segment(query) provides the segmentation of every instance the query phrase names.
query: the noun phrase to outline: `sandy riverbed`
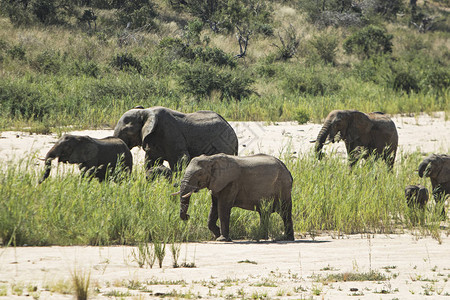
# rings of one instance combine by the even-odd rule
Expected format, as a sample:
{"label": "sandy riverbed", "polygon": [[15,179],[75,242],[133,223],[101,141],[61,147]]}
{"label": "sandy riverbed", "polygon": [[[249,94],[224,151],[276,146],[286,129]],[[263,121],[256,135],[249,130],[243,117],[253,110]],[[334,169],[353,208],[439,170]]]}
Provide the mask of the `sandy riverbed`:
{"label": "sandy riverbed", "polygon": [[[347,236],[338,239],[330,235],[318,236],[313,241],[310,237],[287,243],[240,241],[229,243],[191,243],[181,245],[179,261],[194,264],[196,268],[174,268],[169,248],[162,267],[139,268],[133,254],[134,247],[25,247],[0,249],[0,296],[6,288],[8,295],[0,299],[40,297],[40,299],[73,299],[72,295],[61,294],[75,269],[90,273],[92,285],[92,297],[105,299],[109,295],[128,297],[138,299],[164,296],[174,298],[178,297],[227,298],[253,298],[308,299],[312,297],[318,299],[361,298],[372,299],[423,299],[426,294],[433,295],[426,299],[448,298],[450,291],[450,237],[442,235],[442,245],[430,237],[420,238],[420,233],[406,233],[401,235]],[[239,137],[241,155],[261,152],[277,155],[287,150],[294,156],[310,151],[313,145],[308,142],[314,140],[321,128],[320,124],[299,125],[295,123],[231,122]],[[443,113],[437,113],[432,116],[393,116],[398,129],[400,151],[407,152],[420,151],[425,155],[431,153],[450,153],[450,122],[446,121]],[[57,135],[38,135],[21,132],[2,132],[0,136],[0,158],[4,165],[32,155],[36,158],[36,166],[43,166],[37,157],[43,157],[56,139]],[[374,270],[386,276],[385,280],[356,282],[345,281],[331,282],[322,280],[329,274],[363,273]],[[101,138],[112,134],[112,130],[72,132]],[[328,151],[334,150],[343,155],[345,151],[343,143],[326,146]],[[135,147],[133,153],[137,164],[143,161],[143,151]],[[13,288],[23,292],[22,296],[12,296]]]}

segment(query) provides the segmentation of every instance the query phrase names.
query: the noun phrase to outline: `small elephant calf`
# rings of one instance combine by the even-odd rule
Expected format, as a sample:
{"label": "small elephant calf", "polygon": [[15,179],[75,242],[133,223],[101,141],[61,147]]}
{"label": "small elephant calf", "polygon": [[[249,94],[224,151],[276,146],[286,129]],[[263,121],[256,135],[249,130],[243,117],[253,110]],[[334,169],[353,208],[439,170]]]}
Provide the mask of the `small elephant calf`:
{"label": "small elephant calf", "polygon": [[58,158],[58,162],[74,164],[78,164],[83,176],[87,174],[88,176],[92,175],[99,179],[100,182],[104,180],[107,172],[107,167],[111,172],[116,168],[118,160],[122,160],[124,169],[131,173],[132,169],[132,155],[128,147],[121,139],[113,137],[109,137],[98,139],[87,136],[80,136],[67,134],[60,138],[56,143],[49,151],[45,158],[45,173],[38,183],[42,183],[49,175],[51,170],[51,163],[53,159]]}
{"label": "small elephant calf", "polygon": [[424,209],[428,201],[429,197],[428,189],[422,185],[418,184],[420,185],[410,185],[406,186],[405,191],[405,197],[409,208],[410,207],[417,207],[421,209]]}
{"label": "small elephant calf", "polygon": [[158,165],[160,166],[156,166],[152,167],[146,171],[146,176],[148,180],[152,181],[159,177],[164,177],[169,180],[171,180],[173,175],[171,169],[163,165]]}

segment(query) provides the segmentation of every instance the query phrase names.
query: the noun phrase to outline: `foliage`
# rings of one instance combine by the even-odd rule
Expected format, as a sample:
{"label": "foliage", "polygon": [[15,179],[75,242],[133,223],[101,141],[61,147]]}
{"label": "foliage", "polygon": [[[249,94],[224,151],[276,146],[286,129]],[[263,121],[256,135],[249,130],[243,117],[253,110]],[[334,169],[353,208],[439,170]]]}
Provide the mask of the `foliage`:
{"label": "foliage", "polygon": [[277,49],[277,60],[287,60],[291,58],[296,54],[300,44],[300,39],[297,35],[295,28],[291,24],[288,28],[284,29],[284,36],[278,31],[278,37],[281,44],[273,44]]}
{"label": "foliage", "polygon": [[336,59],[338,43],[338,39],[336,35],[332,33],[323,33],[312,38],[310,42],[314,48],[321,59],[326,63],[334,64],[336,63]]}
{"label": "foliage", "polygon": [[123,54],[118,54],[114,56],[110,64],[120,70],[125,70],[125,71],[134,69],[135,70],[139,73],[141,72],[142,68],[140,61],[136,58],[130,53],[121,53]]}
{"label": "foliage", "polygon": [[74,6],[70,0],[32,0],[14,1],[2,0],[0,3],[0,8],[5,11],[12,23],[19,25],[29,25],[38,22],[47,25],[61,24],[66,22],[67,18],[72,15]]}
{"label": "foliage", "polygon": [[150,0],[129,0],[123,2],[122,6],[118,9],[116,14],[118,23],[122,26],[128,29],[135,29],[146,26],[150,29],[154,28],[155,26],[154,18],[157,16],[154,5]]}
{"label": "foliage", "polygon": [[214,92],[219,93],[220,100],[225,99],[229,100],[233,99],[239,101],[243,98],[250,96],[253,92],[249,86],[255,81],[244,72],[234,71],[223,69],[221,70],[208,64],[201,63],[197,63],[189,67],[186,67],[182,72],[180,78],[180,83],[183,88],[184,92],[200,98],[205,97],[211,98]]}
{"label": "foliage", "polygon": [[[307,94],[316,96],[321,95],[333,94],[340,90],[341,86],[336,78],[332,72],[327,73],[321,72],[321,68],[299,69],[295,69],[291,72],[284,75],[286,79],[283,83],[286,89],[294,93],[299,94]],[[326,67],[328,71],[332,71]]]}
{"label": "foliage", "polygon": [[383,29],[374,25],[370,25],[358,31],[345,40],[343,47],[348,55],[354,53],[362,58],[368,58],[374,55],[380,54],[384,54],[392,52],[392,42],[393,36],[389,34]]}
{"label": "foliage", "polygon": [[[4,245],[96,245],[137,244],[146,241],[150,232],[153,245],[157,247],[162,261],[166,240],[162,237],[175,237],[168,242],[212,240],[213,236],[208,228],[207,219],[211,201],[209,192],[203,190],[193,196],[189,208],[190,220],[186,222],[179,219],[179,199],[169,195],[176,190],[171,183],[163,179],[148,182],[141,167],[136,167],[130,178],[125,178],[122,182],[106,181],[102,183],[82,179],[75,168],[59,165],[55,174],[40,185],[35,184],[43,171],[43,166],[36,167],[33,156],[28,160],[14,163],[0,170],[0,238]],[[317,161],[313,154],[304,154],[294,159],[290,153],[284,153],[281,157],[294,177],[293,198],[293,216],[294,230],[300,234],[312,234],[332,230],[338,234],[365,233],[391,233],[415,226],[423,233],[439,231],[439,222],[432,221],[440,216],[440,209],[425,211],[425,224],[417,224],[408,218],[411,214],[403,195],[404,183],[416,181],[414,171],[421,160],[420,153],[400,155],[392,173],[382,161],[369,161],[358,165],[349,174],[346,161],[337,155],[326,156],[322,161]],[[251,237],[253,228],[259,228],[259,213],[234,208],[231,213],[230,232],[232,239],[244,239]],[[269,233],[282,231],[281,217],[273,213],[270,223]]]}

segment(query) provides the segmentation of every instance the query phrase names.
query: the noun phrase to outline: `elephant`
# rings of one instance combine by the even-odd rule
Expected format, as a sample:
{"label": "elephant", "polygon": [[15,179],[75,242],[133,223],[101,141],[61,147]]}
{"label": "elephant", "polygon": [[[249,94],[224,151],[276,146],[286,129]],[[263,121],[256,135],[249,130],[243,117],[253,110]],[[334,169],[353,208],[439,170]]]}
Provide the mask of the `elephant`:
{"label": "elephant", "polygon": [[341,139],[344,140],[351,167],[356,163],[358,158],[367,158],[372,152],[378,157],[382,157],[386,162],[389,168],[392,169],[395,159],[398,143],[398,136],[396,127],[393,121],[386,115],[380,112],[365,113],[355,110],[334,110],[329,113],[315,141],[315,151],[319,159],[323,156],[322,151],[323,146],[327,139],[332,142],[337,142]]}
{"label": "elephant", "polygon": [[405,187],[405,196],[407,203],[409,207],[417,207],[421,209],[424,209],[429,199],[429,196],[428,189],[422,185],[418,184],[420,185],[409,185]]}
{"label": "elephant", "polygon": [[445,154],[432,154],[425,158],[419,165],[418,169],[418,173],[419,177],[429,177],[431,181],[432,187],[432,191],[434,198],[438,201],[443,200],[445,196],[450,194],[450,156]]}
{"label": "elephant", "polygon": [[[284,240],[294,240],[294,235],[292,219],[292,204],[291,193],[293,181],[292,175],[283,162],[272,156],[261,154],[243,157],[221,154],[208,156],[202,155],[191,160],[185,171],[184,176],[180,184],[180,219],[189,220],[188,210],[191,195],[206,187],[211,191],[212,201],[208,219],[208,227],[218,241],[231,241],[229,234],[229,226],[231,207],[237,207],[249,210],[256,210],[261,215],[261,206],[263,201],[268,200],[271,207],[270,213],[278,212],[284,221]],[[220,218],[220,229],[216,224]],[[267,238],[268,233],[264,231],[264,237]]]}
{"label": "elephant", "polygon": [[147,179],[152,180],[156,179],[158,177],[163,177],[169,180],[171,180],[173,175],[173,173],[170,168],[165,167],[167,166],[162,165],[158,165],[152,167],[146,171],[147,173]]}
{"label": "elephant", "polygon": [[67,134],[58,140],[52,148],[47,153],[45,159],[45,173],[38,183],[42,183],[50,174],[51,168],[51,163],[53,159],[58,158],[58,162],[74,164],[78,164],[83,176],[86,175],[93,175],[101,181],[105,180],[107,168],[114,172],[118,160],[121,159],[125,170],[131,173],[132,169],[132,155],[126,144],[120,139],[113,137],[109,137],[98,139],[87,136],[82,136]]}
{"label": "elephant", "polygon": [[145,152],[145,164],[147,170],[156,165],[161,165],[163,161],[167,161],[171,170],[176,172],[184,164],[188,163],[193,158],[203,154],[210,155],[220,153],[238,155],[238,140],[235,132],[228,122],[220,115],[211,111],[201,111],[186,114],[163,107],[152,107],[145,109],[140,105],[123,114],[114,129],[114,136],[123,140],[131,150],[134,146],[141,146]]}

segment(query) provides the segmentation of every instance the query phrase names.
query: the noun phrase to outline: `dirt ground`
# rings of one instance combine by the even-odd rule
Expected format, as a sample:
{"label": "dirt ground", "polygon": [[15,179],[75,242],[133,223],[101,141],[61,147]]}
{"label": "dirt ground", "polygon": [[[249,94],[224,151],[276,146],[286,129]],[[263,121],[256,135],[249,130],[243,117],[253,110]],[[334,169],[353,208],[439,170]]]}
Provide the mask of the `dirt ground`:
{"label": "dirt ground", "polygon": [[[345,298],[368,299],[428,299],[450,298],[450,237],[443,234],[441,245],[434,239],[412,232],[399,235],[376,235],[372,236],[352,235],[338,238],[332,234],[324,234],[313,239],[309,237],[298,239],[294,242],[268,242],[236,241],[229,243],[215,242],[180,244],[179,264],[184,263],[192,267],[174,268],[169,244],[162,268],[158,266],[139,268],[136,247],[38,247],[0,248],[0,299],[73,299],[70,286],[74,273],[81,274],[81,279],[90,276],[91,298],[127,298],[142,299],[166,297],[171,298],[187,298],[304,299],[336,299]],[[310,151],[314,145],[308,142],[314,140],[321,128],[320,124],[299,125],[295,123],[231,122],[239,137],[241,155],[263,152],[275,155],[286,152],[297,155]],[[450,122],[445,121],[444,113],[437,113],[432,116],[393,116],[399,132],[399,151],[406,152],[419,151],[426,155],[430,153],[450,153]],[[35,158],[36,166],[42,166],[42,162],[36,158],[44,156],[56,139],[57,135],[39,135],[22,132],[0,132],[0,158],[3,166],[31,155]],[[103,137],[112,134],[112,130],[96,130],[71,133]],[[326,146],[327,150],[345,154],[343,143]],[[144,151],[134,148],[133,152],[136,163],[142,163]],[[353,275],[364,281],[351,281]],[[367,281],[373,276],[378,276],[375,280]]]}

